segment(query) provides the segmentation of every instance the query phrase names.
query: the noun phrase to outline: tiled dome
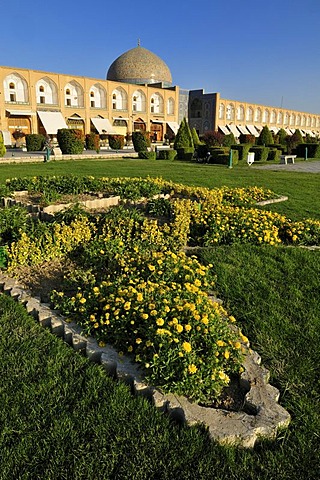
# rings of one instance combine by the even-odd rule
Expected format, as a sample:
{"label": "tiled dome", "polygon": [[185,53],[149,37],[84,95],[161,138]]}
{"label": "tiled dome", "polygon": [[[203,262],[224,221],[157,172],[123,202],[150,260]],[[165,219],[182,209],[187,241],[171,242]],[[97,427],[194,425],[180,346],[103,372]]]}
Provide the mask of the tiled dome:
{"label": "tiled dome", "polygon": [[124,53],[115,60],[111,65],[107,73],[107,80],[138,84],[145,84],[163,82],[165,86],[171,86],[172,80],[171,73],[168,67],[162,59],[150,51],[138,45],[138,46]]}

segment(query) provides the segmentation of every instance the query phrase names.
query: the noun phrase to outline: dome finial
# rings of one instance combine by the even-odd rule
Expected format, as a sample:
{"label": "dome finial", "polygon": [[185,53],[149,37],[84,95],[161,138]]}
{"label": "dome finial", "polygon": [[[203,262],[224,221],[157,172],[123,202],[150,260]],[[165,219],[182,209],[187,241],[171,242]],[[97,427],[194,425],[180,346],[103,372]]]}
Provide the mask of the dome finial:
{"label": "dome finial", "polygon": [[138,38],[138,46],[140,46],[140,38]]}

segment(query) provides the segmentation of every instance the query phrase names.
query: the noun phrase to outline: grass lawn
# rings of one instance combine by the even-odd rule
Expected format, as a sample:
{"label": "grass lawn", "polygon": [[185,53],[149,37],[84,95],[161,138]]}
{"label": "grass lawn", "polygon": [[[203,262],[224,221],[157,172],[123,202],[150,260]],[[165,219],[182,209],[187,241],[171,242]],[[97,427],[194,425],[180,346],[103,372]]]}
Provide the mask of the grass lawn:
{"label": "grass lawn", "polygon": [[[21,307],[5,296],[0,296],[0,426],[0,480],[115,479],[155,480],[159,479],[222,480],[232,479],[247,480],[315,480],[319,478],[320,416],[319,347],[320,341],[320,252],[292,247],[234,245],[205,249],[199,254],[203,262],[212,262],[217,276],[216,288],[231,314],[235,315],[244,333],[249,337],[252,347],[260,353],[263,364],[271,371],[271,383],[280,389],[280,402],[292,414],[292,422],[287,430],[280,432],[276,441],[259,443],[252,451],[234,448],[225,448],[210,442],[203,427],[177,427],[142,399],[132,397],[126,387],[106,377],[99,366],[92,365],[30,319]],[[319,175],[263,171],[241,167],[232,169],[176,162],[154,162],[134,160],[110,160],[21,165],[2,165],[0,169],[0,184],[6,178],[17,176],[76,173],[80,175],[113,176],[158,176],[191,185],[218,186],[224,185],[235,186],[259,185],[289,196],[290,200],[271,207],[295,219],[307,217],[320,218]]]}
{"label": "grass lawn", "polygon": [[211,188],[226,185],[232,187],[238,187],[254,185],[270,189],[279,194],[288,196],[289,200],[283,204],[275,204],[268,209],[285,214],[295,221],[306,217],[315,218],[320,218],[320,197],[319,192],[320,174],[302,173],[286,171],[278,172],[257,169],[243,165],[230,169],[224,166],[205,165],[178,161],[154,161],[134,159],[118,159],[112,160],[54,161],[46,163],[0,165],[0,185],[8,178],[14,177],[44,175],[64,175],[68,174],[119,177],[144,177],[148,176],[159,177],[179,183],[203,186]]}

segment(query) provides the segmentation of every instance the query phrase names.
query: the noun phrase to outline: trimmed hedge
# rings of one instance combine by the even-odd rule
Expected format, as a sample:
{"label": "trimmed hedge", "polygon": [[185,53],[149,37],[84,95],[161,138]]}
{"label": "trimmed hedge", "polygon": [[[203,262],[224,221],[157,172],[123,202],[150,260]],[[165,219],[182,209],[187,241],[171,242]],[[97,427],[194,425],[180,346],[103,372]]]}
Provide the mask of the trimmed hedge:
{"label": "trimmed hedge", "polygon": [[267,159],[269,161],[274,161],[278,162],[280,161],[280,157],[282,153],[279,149],[270,148]]}
{"label": "trimmed hedge", "polygon": [[157,159],[169,160],[173,160],[175,159],[177,155],[177,151],[172,149],[168,150],[159,150],[157,153]]}
{"label": "trimmed hedge", "polygon": [[308,158],[320,158],[320,144],[318,143],[302,143],[304,144],[299,144],[296,149],[297,155],[299,157],[305,157],[305,150],[307,147],[307,154]]}
{"label": "trimmed hedge", "polygon": [[269,152],[269,148],[268,147],[258,146],[254,146],[250,148],[250,152],[254,152],[255,154],[255,161],[267,161]]}
{"label": "trimmed hedge", "polygon": [[6,147],[5,147],[3,139],[2,134],[0,134],[0,157],[3,157],[5,155],[6,151]]}
{"label": "trimmed hedge", "polygon": [[237,150],[238,152],[239,158],[238,156],[239,161],[245,160],[245,161],[247,160],[247,156],[252,145],[247,143],[243,144],[232,145],[232,150]]}
{"label": "trimmed hedge", "polygon": [[[219,153],[217,152],[210,158],[208,163],[213,164],[229,165],[230,157],[230,150],[229,148],[229,152]],[[232,150],[232,165],[237,165],[238,163],[239,154],[237,150]]]}
{"label": "trimmed hedge", "polygon": [[45,139],[44,135],[38,134],[27,134],[25,138],[26,140],[26,147],[28,152],[33,151],[42,151],[44,147],[46,139]]}
{"label": "trimmed hedge", "polygon": [[83,136],[81,131],[76,129],[70,129],[64,128],[66,129],[59,129],[57,132],[57,138],[59,146],[61,150],[62,154],[82,154],[84,147],[84,143]]}
{"label": "trimmed hedge", "polygon": [[194,152],[194,147],[184,147],[182,148],[178,148],[176,149],[177,153],[177,158],[183,160],[192,160]]}
{"label": "trimmed hedge", "polygon": [[155,160],[156,158],[156,152],[154,151],[139,151],[138,154],[138,158],[140,159],[144,159]]}
{"label": "trimmed hedge", "polygon": [[92,132],[91,133],[86,135],[85,140],[86,149],[89,150],[94,150],[98,152],[100,151],[100,139],[99,135]]}
{"label": "trimmed hedge", "polygon": [[132,134],[132,140],[135,152],[145,151],[143,152],[147,151],[148,147],[150,147],[150,141],[149,137],[146,133],[139,131],[134,131]]}
{"label": "trimmed hedge", "polygon": [[111,149],[118,150],[123,149],[124,145],[124,141],[125,139],[124,135],[109,135],[109,147],[110,145]]}

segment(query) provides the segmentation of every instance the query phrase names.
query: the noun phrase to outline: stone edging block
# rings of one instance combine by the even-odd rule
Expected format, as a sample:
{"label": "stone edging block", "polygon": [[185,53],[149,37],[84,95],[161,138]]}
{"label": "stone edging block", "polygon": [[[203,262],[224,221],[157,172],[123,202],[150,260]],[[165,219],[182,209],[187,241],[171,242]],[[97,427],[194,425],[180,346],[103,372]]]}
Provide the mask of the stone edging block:
{"label": "stone edging block", "polygon": [[43,326],[50,328],[51,332],[61,338],[77,351],[85,354],[90,361],[100,364],[105,370],[107,374],[124,382],[129,386],[133,394],[143,396],[151,401],[157,409],[168,414],[177,421],[193,425],[201,423],[205,425],[211,438],[219,443],[236,445],[247,448],[253,448],[256,442],[261,438],[275,439],[278,429],[287,427],[291,419],[290,415],[283,407],[278,404],[279,396],[279,391],[269,383],[269,371],[260,365],[261,361],[260,356],[249,348],[243,364],[244,371],[241,377],[241,383],[248,392],[245,397],[243,411],[236,412],[206,407],[191,403],[187,398],[171,394],[164,394],[159,390],[145,383],[143,372],[139,366],[131,361],[128,357],[120,355],[112,346],[99,347],[94,338],[83,335],[81,327],[73,322],[69,322],[56,311],[50,309],[49,304],[42,304],[39,299],[31,297],[28,293],[19,286],[15,280],[0,273],[0,290],[24,305],[27,311]]}

